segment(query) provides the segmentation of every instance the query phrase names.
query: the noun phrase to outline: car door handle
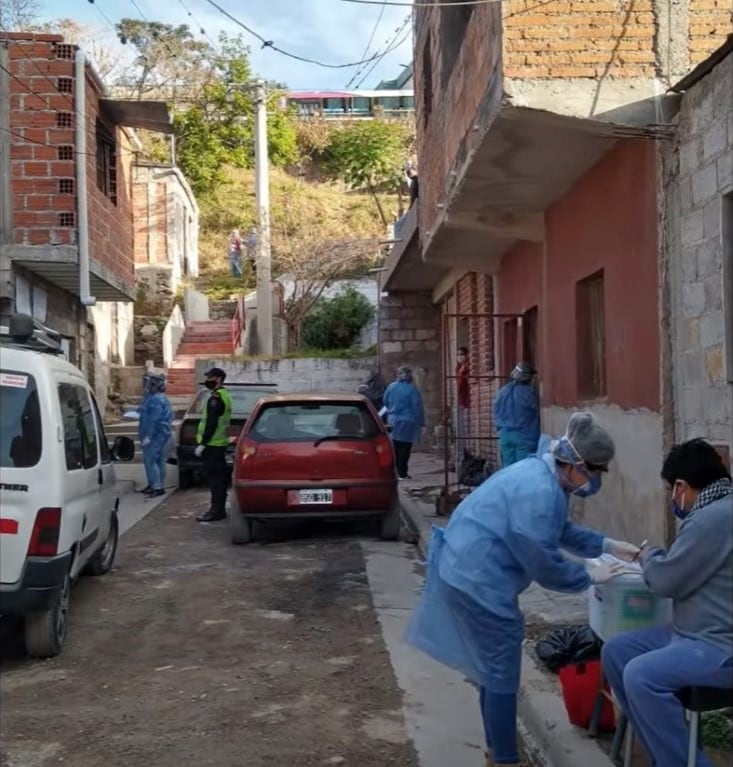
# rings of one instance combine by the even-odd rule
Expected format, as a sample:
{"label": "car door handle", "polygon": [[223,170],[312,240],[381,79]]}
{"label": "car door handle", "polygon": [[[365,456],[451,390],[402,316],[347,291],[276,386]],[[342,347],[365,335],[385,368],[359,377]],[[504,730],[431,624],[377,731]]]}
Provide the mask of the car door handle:
{"label": "car door handle", "polygon": [[104,478],[102,468],[98,469],[98,485],[100,485],[100,486],[104,484]]}

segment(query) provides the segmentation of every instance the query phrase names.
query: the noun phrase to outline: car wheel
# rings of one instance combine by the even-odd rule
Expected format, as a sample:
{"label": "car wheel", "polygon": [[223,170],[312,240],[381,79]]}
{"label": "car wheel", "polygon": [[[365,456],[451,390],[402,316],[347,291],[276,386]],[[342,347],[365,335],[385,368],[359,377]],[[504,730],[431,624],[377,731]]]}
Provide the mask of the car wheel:
{"label": "car wheel", "polygon": [[252,521],[244,517],[236,501],[233,498],[228,512],[231,540],[233,545],[242,545],[250,543],[254,540],[254,526]]}
{"label": "car wheel", "polygon": [[391,508],[380,520],[380,535],[381,539],[386,540],[395,541],[399,539],[402,524],[401,513],[401,508],[398,500],[395,500]]}
{"label": "car wheel", "polygon": [[59,654],[62,648],[67,631],[71,581],[67,572],[55,604],[51,608],[43,612],[36,612],[25,615],[24,636],[27,655],[33,658],[44,658],[53,657]]}
{"label": "car wheel", "polygon": [[184,490],[188,489],[192,486],[193,482],[193,473],[191,470],[179,469],[178,480],[178,489]]}
{"label": "car wheel", "polygon": [[110,529],[107,537],[101,548],[95,553],[86,566],[84,570],[84,574],[98,576],[106,574],[112,569],[117,551],[119,532],[119,526],[117,514],[112,514]]}

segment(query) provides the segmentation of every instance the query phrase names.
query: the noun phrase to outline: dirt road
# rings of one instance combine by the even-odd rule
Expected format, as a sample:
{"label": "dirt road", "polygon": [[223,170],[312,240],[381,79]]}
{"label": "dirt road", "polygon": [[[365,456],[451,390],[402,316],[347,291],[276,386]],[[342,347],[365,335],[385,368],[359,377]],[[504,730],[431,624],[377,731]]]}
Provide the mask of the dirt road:
{"label": "dirt road", "polygon": [[[4,767],[44,767],[61,764],[78,767],[185,767],[189,765],[302,767],[339,764],[362,767],[417,767],[415,752],[402,720],[402,700],[382,638],[366,577],[363,551],[352,529],[244,547],[230,546],[225,524],[201,526],[192,521],[207,499],[203,490],[176,494],[123,537],[115,570],[105,578],[80,580],[72,596],[71,627],[63,655],[46,663],[22,659],[11,641],[3,637],[0,661],[0,763]],[[396,556],[403,556],[401,544],[394,544]]]}

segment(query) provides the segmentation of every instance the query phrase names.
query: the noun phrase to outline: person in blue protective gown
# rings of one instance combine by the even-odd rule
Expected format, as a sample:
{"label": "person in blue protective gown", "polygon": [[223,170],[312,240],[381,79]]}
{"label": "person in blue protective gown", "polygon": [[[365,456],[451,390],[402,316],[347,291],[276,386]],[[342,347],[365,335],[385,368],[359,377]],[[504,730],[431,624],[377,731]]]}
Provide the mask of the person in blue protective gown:
{"label": "person in blue protective gown", "polygon": [[536,374],[534,367],[528,362],[520,362],[511,372],[509,381],[499,389],[494,404],[494,417],[498,433],[502,465],[506,467],[535,453],[540,435],[540,406],[538,393],[532,384]]}
{"label": "person in blue protective gown", "polygon": [[[673,625],[641,629],[618,634],[603,645],[602,662],[609,684],[653,765],[660,767],[685,767],[688,763],[689,732],[682,703],[674,693],[686,687],[713,687],[733,689],[733,486],[730,475],[714,447],[703,440],[697,439],[673,447],[663,463],[662,478],[670,487],[672,512],[682,521],[675,540],[669,550],[658,547],[644,547],[640,555],[644,579],[653,594],[673,600]],[[712,767],[712,761],[698,748],[695,764],[699,767]]]}
{"label": "person in blue protective gown", "polygon": [[383,403],[387,410],[387,422],[391,428],[391,435],[394,447],[397,473],[400,479],[409,479],[408,471],[409,461],[413,445],[419,441],[424,427],[424,409],[422,395],[414,383],[411,369],[407,366],[400,366],[397,372],[397,378],[386,389],[383,396]]}
{"label": "person in blue protective gown", "polygon": [[143,493],[151,498],[165,494],[164,486],[165,482],[167,455],[171,437],[173,414],[171,404],[165,393],[166,381],[163,375],[146,375],[144,380],[145,396],[140,410],[139,435],[143,456],[143,460],[148,484]]}
{"label": "person in blue protective gown", "polygon": [[569,520],[569,495],[587,497],[596,493],[616,449],[610,436],[591,413],[576,413],[570,418],[565,434],[557,440],[545,440],[549,450],[518,462],[491,476],[458,506],[445,530],[434,527],[428,554],[426,582],[422,597],[409,623],[406,640],[440,662],[462,673],[479,688],[481,713],[485,732],[488,765],[519,765],[516,730],[516,717],[524,624],[517,597],[534,581],[548,589],[564,592],[580,592],[617,575],[619,566],[605,564],[590,568],[562,556],[561,548],[583,558],[596,558],[606,551],[621,559],[632,560],[640,551],[636,545],[611,539]]}

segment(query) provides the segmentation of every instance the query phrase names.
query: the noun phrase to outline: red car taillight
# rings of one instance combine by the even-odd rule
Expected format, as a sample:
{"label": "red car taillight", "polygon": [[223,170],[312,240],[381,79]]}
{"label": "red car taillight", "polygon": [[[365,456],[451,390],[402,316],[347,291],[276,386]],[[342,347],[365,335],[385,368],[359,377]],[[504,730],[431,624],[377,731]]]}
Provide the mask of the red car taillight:
{"label": "red car taillight", "polygon": [[392,468],[394,464],[393,449],[391,440],[387,435],[381,434],[375,440],[375,447],[378,459],[380,469],[388,469]]}
{"label": "red car taillight", "polygon": [[231,444],[236,444],[237,441],[242,428],[242,424],[230,424],[227,430],[227,435]]}
{"label": "red car taillight", "polygon": [[28,556],[43,557],[55,556],[58,552],[58,545],[61,521],[61,508],[47,507],[38,510],[28,548]]}
{"label": "red car taillight", "polygon": [[258,447],[258,443],[248,437],[244,437],[240,441],[238,446],[239,460],[240,465],[244,465],[251,461],[251,459],[255,456]]}
{"label": "red car taillight", "polygon": [[179,439],[179,444],[184,445],[195,445],[198,426],[197,422],[188,421],[183,423],[180,430]]}

